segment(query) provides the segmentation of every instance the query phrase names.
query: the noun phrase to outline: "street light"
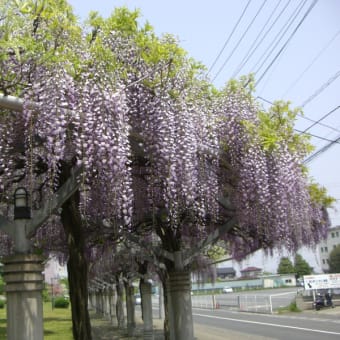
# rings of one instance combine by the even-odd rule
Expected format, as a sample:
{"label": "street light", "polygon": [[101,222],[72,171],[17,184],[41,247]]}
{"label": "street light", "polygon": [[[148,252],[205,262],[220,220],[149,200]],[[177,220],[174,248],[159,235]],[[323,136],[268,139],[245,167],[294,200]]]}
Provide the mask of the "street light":
{"label": "street light", "polygon": [[29,203],[29,195],[27,191],[24,187],[20,187],[15,190],[14,195],[14,219],[30,219],[31,217]]}
{"label": "street light", "polygon": [[22,187],[18,187],[14,193],[14,222],[7,221],[5,227],[13,241],[13,254],[3,258],[4,268],[4,279],[6,283],[5,289],[7,300],[7,336],[8,340],[28,339],[43,340],[44,336],[43,327],[43,303],[42,299],[43,281],[42,271],[43,269],[43,262],[41,256],[32,253],[31,241],[29,236],[31,219],[31,211],[29,203],[29,195],[26,189]]}

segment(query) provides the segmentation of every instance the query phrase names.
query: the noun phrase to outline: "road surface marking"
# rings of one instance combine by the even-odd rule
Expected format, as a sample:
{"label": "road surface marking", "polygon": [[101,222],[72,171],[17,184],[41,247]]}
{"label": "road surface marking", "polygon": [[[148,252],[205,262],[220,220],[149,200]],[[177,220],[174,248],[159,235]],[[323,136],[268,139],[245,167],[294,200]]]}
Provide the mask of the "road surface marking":
{"label": "road surface marking", "polygon": [[246,320],[231,318],[215,316],[200,314],[192,314],[195,316],[224,320],[232,321],[237,322],[255,324],[269,326],[283,328],[288,328],[298,330],[314,332],[328,334],[336,335],[340,335],[340,332],[335,332],[313,329],[306,328],[293,326],[283,325],[271,323],[262,322]]}

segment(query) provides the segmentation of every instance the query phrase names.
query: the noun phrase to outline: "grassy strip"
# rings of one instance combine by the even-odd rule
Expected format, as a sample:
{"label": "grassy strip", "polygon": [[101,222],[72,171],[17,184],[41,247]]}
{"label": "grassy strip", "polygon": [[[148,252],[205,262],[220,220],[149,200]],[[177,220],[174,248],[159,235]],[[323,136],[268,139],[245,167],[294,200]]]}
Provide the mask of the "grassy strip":
{"label": "grassy strip", "polygon": [[[64,309],[54,308],[52,311],[51,303],[44,303],[43,309],[44,319],[44,340],[73,340],[72,329],[71,312],[70,308]],[[6,309],[0,309],[0,339],[6,339]]]}
{"label": "grassy strip", "polygon": [[292,302],[291,304],[286,307],[282,307],[277,310],[278,314],[281,314],[290,312],[294,312],[297,313],[302,311],[297,307],[296,302]]}

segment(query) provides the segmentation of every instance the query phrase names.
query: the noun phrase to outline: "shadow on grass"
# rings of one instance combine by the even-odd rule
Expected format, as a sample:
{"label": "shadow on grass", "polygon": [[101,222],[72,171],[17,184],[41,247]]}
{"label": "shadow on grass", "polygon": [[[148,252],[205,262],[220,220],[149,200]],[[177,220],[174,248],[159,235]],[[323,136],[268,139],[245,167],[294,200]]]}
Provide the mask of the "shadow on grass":
{"label": "shadow on grass", "polygon": [[69,322],[71,321],[70,318],[52,317],[44,317],[44,321],[45,323],[48,322]]}

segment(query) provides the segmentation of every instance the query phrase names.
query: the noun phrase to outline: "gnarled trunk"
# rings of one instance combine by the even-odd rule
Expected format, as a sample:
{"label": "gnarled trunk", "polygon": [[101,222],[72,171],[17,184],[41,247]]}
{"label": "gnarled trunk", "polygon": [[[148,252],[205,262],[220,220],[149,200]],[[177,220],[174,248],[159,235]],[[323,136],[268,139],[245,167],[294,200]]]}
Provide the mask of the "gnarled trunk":
{"label": "gnarled trunk", "polygon": [[121,329],[125,328],[125,320],[123,304],[123,284],[122,284],[120,279],[117,279],[116,286],[117,295],[116,306],[116,312],[117,318],[118,328]]}
{"label": "gnarled trunk", "polygon": [[79,192],[77,192],[68,200],[62,205],[61,219],[67,238],[69,257],[67,264],[68,276],[72,315],[73,337],[76,340],[92,340],[90,319],[88,311],[88,264],[85,255],[85,243],[80,214],[79,213]]}
{"label": "gnarled trunk", "polygon": [[144,340],[150,340],[154,339],[153,334],[153,327],[152,306],[152,284],[148,281],[143,278],[142,278],[140,282],[141,301],[142,301],[141,305],[142,309],[143,321],[144,324],[143,335]]}
{"label": "gnarled trunk", "polygon": [[164,308],[164,340],[170,340],[170,336],[169,313],[168,292],[167,285],[167,275],[163,273],[158,275],[160,277],[163,290]]}
{"label": "gnarled trunk", "polygon": [[136,326],[135,317],[135,307],[134,292],[134,288],[131,282],[127,281],[125,283],[126,301],[127,321],[127,330],[128,336],[133,336],[135,331]]}

